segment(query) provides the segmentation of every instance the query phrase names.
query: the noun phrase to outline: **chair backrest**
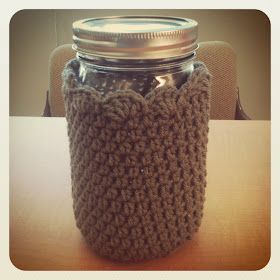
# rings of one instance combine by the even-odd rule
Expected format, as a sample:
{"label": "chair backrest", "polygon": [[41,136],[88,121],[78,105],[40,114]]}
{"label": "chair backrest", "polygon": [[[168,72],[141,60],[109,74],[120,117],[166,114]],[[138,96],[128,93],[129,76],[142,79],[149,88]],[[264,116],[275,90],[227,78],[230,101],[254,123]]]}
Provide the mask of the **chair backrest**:
{"label": "chair backrest", "polygon": [[212,82],[211,93],[211,100],[210,119],[235,119],[236,106],[237,98],[237,79],[236,60],[236,56],[234,51],[230,44],[225,42],[217,41],[211,41],[207,42],[203,42],[199,44],[199,48],[197,52],[197,59],[203,61],[206,65],[213,78]]}
{"label": "chair backrest", "polygon": [[[210,119],[235,119],[237,92],[236,56],[231,46],[227,42],[213,41],[208,42],[203,42],[199,44],[199,48],[197,52],[197,59],[202,61],[205,63],[213,77],[211,92],[211,102]],[[72,49],[71,44],[68,44],[57,47],[51,54],[49,64],[49,100],[51,116],[61,117],[65,116],[65,113],[63,99],[61,92],[62,82],[61,74],[65,64],[69,60],[75,57],[75,53]]]}
{"label": "chair backrest", "polygon": [[51,116],[58,117],[64,117],[65,113],[63,97],[61,92],[62,88],[62,72],[66,62],[75,57],[75,52],[72,48],[71,44],[66,44],[58,47],[53,50],[50,56],[49,63],[49,100],[50,110]]}

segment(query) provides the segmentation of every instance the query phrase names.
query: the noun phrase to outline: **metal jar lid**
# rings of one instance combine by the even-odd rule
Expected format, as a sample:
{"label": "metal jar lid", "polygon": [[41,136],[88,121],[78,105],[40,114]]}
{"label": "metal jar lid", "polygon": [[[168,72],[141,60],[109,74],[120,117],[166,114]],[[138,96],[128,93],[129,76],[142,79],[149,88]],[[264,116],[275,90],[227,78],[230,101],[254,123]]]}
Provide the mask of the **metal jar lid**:
{"label": "metal jar lid", "polygon": [[194,53],[197,48],[197,35],[198,23],[192,19],[172,17],[148,16],[119,16],[117,17],[111,17],[93,18],[80,20],[73,23],[73,48],[77,51],[80,56],[92,56],[113,59],[161,59],[185,57]]}

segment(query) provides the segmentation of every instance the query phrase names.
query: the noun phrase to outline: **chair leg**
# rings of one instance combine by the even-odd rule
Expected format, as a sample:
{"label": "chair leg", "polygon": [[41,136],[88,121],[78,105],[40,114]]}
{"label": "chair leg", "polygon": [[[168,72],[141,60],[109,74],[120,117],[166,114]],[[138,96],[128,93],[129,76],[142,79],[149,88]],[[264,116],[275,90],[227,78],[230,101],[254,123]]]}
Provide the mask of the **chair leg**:
{"label": "chair leg", "polygon": [[236,108],[235,119],[238,120],[251,120],[251,119],[245,112],[241,104],[239,92],[239,88],[237,88],[237,97]]}
{"label": "chair leg", "polygon": [[51,117],[51,114],[49,102],[49,91],[47,91],[46,94],[46,99],[43,115],[41,116],[46,117]]}

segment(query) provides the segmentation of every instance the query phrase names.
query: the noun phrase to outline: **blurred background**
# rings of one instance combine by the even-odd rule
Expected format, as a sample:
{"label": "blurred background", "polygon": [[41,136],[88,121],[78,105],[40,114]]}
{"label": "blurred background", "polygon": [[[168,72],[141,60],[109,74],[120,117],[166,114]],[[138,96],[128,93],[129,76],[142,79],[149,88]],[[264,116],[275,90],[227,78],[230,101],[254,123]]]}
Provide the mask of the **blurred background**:
{"label": "blurred background", "polygon": [[225,41],[231,44],[237,55],[237,68],[241,102],[245,111],[252,119],[261,120],[270,120],[270,22],[265,14],[257,10],[186,10],[182,9],[174,10],[127,10],[21,10],[14,15],[10,22],[10,116],[39,116],[43,113],[48,85],[48,62],[51,51],[57,46],[68,43],[72,43],[72,22],[79,19],[92,17],[122,15],[159,15],[185,17],[195,19],[199,24],[199,41]]}

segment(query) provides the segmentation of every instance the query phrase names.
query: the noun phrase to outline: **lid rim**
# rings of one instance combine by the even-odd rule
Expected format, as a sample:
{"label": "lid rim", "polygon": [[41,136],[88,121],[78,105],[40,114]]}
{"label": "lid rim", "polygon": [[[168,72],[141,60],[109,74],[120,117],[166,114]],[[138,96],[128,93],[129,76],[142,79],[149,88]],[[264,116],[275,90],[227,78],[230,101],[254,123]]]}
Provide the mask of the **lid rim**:
{"label": "lid rim", "polygon": [[[93,21],[108,20],[127,19],[141,19],[139,18],[148,19],[164,19],[180,21],[184,23],[185,25],[178,26],[176,26],[176,29],[184,29],[188,28],[185,23],[192,23],[193,26],[197,26],[198,22],[192,19],[180,17],[165,16],[160,16],[154,15],[156,16],[144,15],[136,15],[134,16],[113,16],[103,17],[89,18],[83,19],[73,22],[72,27],[73,29],[82,27],[80,26],[82,25],[85,29],[85,24],[88,22]],[[148,31],[142,31],[144,32],[138,32],[140,33],[144,33]],[[108,32],[104,31],[100,33],[106,33]],[[162,31],[158,31],[156,32],[160,32]],[[110,33],[114,33],[116,32],[112,32]],[[127,32],[127,33],[131,33],[130,32]],[[126,33],[125,32],[121,32],[124,33]],[[132,33],[134,33],[135,32],[131,32]]]}
{"label": "lid rim", "polygon": [[[164,58],[168,57],[168,53],[173,56],[177,52],[180,57],[183,49],[186,55],[191,51],[194,52],[197,48],[197,37],[198,23],[192,19],[176,17],[150,16],[138,15],[140,16],[120,16],[93,18],[82,19],[74,22],[72,27],[73,31],[73,40],[74,42],[73,49],[80,52],[97,56],[110,57],[123,58],[132,57],[137,54],[136,60],[143,57],[153,59],[153,56],[160,53],[158,49],[163,48]],[[93,26],[87,23],[102,20],[109,25],[106,30],[102,31],[102,25],[98,27],[94,30]],[[165,28],[155,29],[149,29],[149,23],[145,24],[146,19],[154,20],[156,25],[158,19],[160,24]],[[129,25],[129,20],[126,27],[123,28],[125,31],[116,29],[125,24],[121,20],[127,20],[131,19],[136,20]],[[139,30],[135,30],[135,26],[137,27],[137,20],[141,19],[144,23],[144,29]],[[115,23],[121,25],[115,27],[117,32],[108,31],[110,25]],[[186,48],[179,48],[178,46],[186,44]],[[170,22],[178,22],[176,26]],[[131,31],[126,29],[132,26]],[[169,24],[172,28],[167,28]],[[166,26],[163,25],[166,20]],[[151,26],[157,26],[152,24]]]}

